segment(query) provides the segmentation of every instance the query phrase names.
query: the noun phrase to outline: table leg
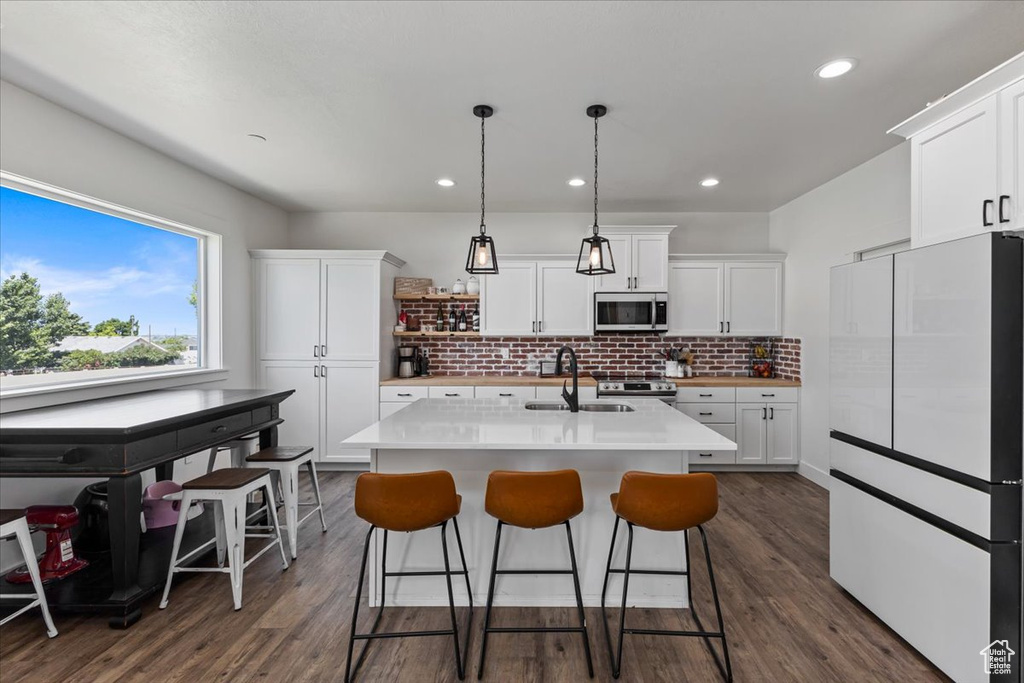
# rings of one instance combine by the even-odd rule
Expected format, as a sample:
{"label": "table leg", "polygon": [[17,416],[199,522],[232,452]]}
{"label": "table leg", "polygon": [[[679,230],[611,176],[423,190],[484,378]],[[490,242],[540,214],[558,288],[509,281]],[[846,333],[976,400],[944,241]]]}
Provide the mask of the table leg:
{"label": "table leg", "polygon": [[141,610],[137,607],[128,611],[127,605],[140,595],[141,590],[138,584],[138,572],[140,537],[141,491],[141,477],[138,473],[127,476],[110,478],[108,484],[109,524],[113,586],[113,591],[110,597],[112,601],[126,603],[126,612],[108,619],[111,628],[126,628],[141,618]]}
{"label": "table leg", "polygon": [[278,427],[275,425],[259,432],[259,447],[261,450],[266,448],[273,447],[278,445]]}
{"label": "table leg", "polygon": [[155,469],[155,475],[156,481],[173,480],[173,475],[174,461],[172,460],[156,466]]}

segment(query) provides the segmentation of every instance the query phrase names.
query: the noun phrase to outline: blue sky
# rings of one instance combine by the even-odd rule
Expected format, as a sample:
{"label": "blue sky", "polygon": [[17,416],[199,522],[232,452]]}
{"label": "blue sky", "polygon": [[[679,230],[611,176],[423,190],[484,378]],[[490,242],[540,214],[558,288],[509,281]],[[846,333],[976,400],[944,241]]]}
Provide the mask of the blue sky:
{"label": "blue sky", "polygon": [[0,186],[0,278],[27,272],[38,279],[44,295],[60,291],[70,301],[72,310],[81,315],[92,325],[111,317],[126,319],[133,314],[140,322],[140,333],[167,334],[195,334],[197,327],[194,308],[187,302],[191,287],[197,276],[197,239],[143,225]]}

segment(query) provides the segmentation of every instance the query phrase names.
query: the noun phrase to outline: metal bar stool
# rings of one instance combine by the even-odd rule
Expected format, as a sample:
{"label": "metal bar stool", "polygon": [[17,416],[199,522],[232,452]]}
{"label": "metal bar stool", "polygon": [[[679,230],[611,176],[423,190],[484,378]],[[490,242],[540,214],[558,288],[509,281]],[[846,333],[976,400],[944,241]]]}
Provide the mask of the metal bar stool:
{"label": "metal bar stool", "polygon": [[[732,671],[721,608],[703,524],[715,517],[718,510],[717,479],[710,473],[680,474],[659,474],[631,471],[623,475],[618,493],[611,494],[611,505],[616,517],[602,593],[601,608],[613,677],[620,678],[624,634],[684,636],[701,637],[713,657],[718,668],[727,681],[732,681]],[[624,625],[630,574],[687,576],[687,593],[692,614],[699,630],[687,631],[629,628]],[[634,526],[657,531],[684,532],[686,571],[635,569],[631,567]],[[696,526],[703,545],[718,624],[718,631],[708,631],[701,622],[692,598],[688,531]],[[609,579],[612,573],[624,574],[622,599],[619,621],[618,654],[613,650],[605,603]],[[612,559],[620,520],[626,520],[628,537],[624,569],[612,569]],[[711,644],[711,638],[721,639],[724,664]]]}
{"label": "metal bar stool", "polygon": [[[227,573],[230,577],[235,611],[242,608],[242,586],[244,569],[276,545],[279,549],[284,569],[289,568],[282,540],[275,505],[268,506],[271,523],[269,533],[247,533],[246,520],[246,498],[250,493],[259,490],[264,492],[268,501],[272,501],[270,470],[265,468],[223,468],[185,482],[181,495],[181,501],[165,588],[159,608],[166,609],[173,575],[180,572],[204,572]],[[195,501],[210,501],[214,507],[216,530],[216,538],[201,545],[182,557],[178,557],[190,506]],[[214,568],[180,566],[208,547],[216,542],[218,567]],[[248,560],[244,558],[245,538],[269,538],[273,539]],[[225,557],[228,567],[224,569]]]}
{"label": "metal bar stool", "polygon": [[29,603],[1,620],[0,625],[5,624],[20,615],[37,606],[40,608],[47,630],[47,635],[52,638],[58,635],[50,614],[36,560],[36,554],[31,539],[31,535],[26,516],[24,510],[16,510],[6,509],[0,511],[0,538],[15,537],[22,553],[35,592],[31,594],[12,594],[0,595],[0,598],[29,600]]}
{"label": "metal bar stool", "polygon": [[[299,526],[318,512],[323,533],[327,531],[318,479],[313,459],[313,447],[270,447],[248,456],[245,463],[267,468],[277,475],[283,499],[285,512],[285,528],[289,535],[289,545],[292,559],[297,558],[297,534]],[[310,477],[316,502],[312,504],[298,503],[299,475],[302,464],[306,466]],[[313,509],[301,519],[298,518],[298,507],[313,505]]]}
{"label": "metal bar stool", "polygon": [[[539,472],[495,471],[489,474],[485,498],[485,511],[497,519],[497,523],[482,642],[477,678],[482,679],[489,633],[545,633],[560,632],[581,634],[590,678],[594,675],[571,528],[569,521],[583,511],[584,505],[581,482],[578,471],[570,470]],[[573,577],[580,627],[491,627],[490,622],[495,588],[496,576],[511,574],[546,575],[570,573]],[[505,524],[526,529],[536,529],[564,525],[572,569],[564,570],[497,569],[502,528]]]}
{"label": "metal bar stool", "polygon": [[[464,680],[473,608],[472,592],[457,519],[461,506],[462,496],[457,494],[454,479],[447,470],[422,473],[402,474],[362,473],[356,481],[354,505],[356,515],[371,525],[366,537],[351,625],[344,681],[349,683],[362,664],[371,639],[452,635],[458,678]],[[403,576],[445,576],[446,580],[452,629],[378,633],[377,629],[385,606],[386,578]],[[440,526],[444,571],[389,572],[386,565],[388,533],[419,531]],[[369,547],[373,532],[379,529],[383,530],[380,606],[370,631],[366,633],[357,633],[356,628]],[[469,614],[464,645],[460,646],[452,583],[452,575],[464,575],[469,601]],[[450,566],[446,531],[449,520],[454,528],[462,567],[462,571],[453,571]],[[367,640],[353,668],[352,662],[355,640]]]}

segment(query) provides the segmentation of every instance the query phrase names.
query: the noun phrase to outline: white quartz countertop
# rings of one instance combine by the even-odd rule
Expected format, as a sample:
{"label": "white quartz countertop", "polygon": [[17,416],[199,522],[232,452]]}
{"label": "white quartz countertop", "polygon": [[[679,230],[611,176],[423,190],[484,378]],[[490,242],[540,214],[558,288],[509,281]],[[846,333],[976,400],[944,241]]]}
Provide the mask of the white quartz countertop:
{"label": "white quartz countertop", "polygon": [[736,450],[735,443],[657,399],[610,399],[584,402],[589,403],[625,403],[635,408],[635,412],[583,412],[527,410],[525,404],[554,402],[504,398],[481,399],[446,398],[442,399],[421,399],[346,439],[343,443],[352,448],[390,449],[489,449],[512,450]]}

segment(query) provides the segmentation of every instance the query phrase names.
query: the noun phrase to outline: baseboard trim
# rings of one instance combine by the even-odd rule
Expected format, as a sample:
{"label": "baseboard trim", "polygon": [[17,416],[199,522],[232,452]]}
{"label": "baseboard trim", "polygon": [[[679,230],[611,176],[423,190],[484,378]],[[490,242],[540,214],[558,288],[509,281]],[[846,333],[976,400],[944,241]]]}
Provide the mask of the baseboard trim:
{"label": "baseboard trim", "polygon": [[804,462],[801,462],[798,467],[798,473],[815,484],[826,490],[830,489],[830,479],[827,472]]}

